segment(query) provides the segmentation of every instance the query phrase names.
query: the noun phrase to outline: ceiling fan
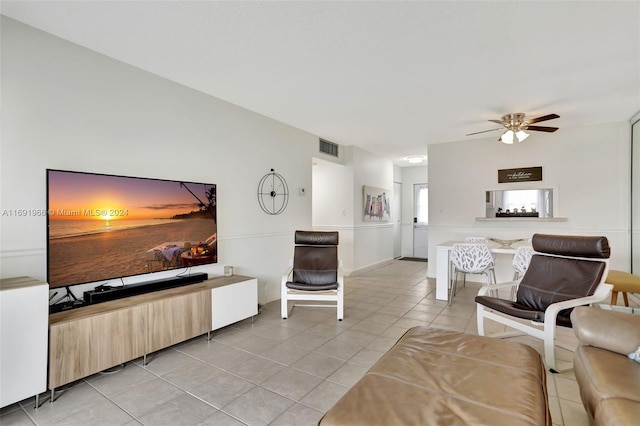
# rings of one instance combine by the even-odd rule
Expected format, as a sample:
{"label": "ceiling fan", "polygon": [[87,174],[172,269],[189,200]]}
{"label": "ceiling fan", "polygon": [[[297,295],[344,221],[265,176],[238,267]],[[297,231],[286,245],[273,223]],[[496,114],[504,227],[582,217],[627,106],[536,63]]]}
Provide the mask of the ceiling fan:
{"label": "ceiling fan", "polygon": [[525,120],[525,113],[511,113],[502,116],[500,120],[488,120],[488,121],[502,125],[503,127],[467,134],[467,136],[504,129],[507,129],[499,139],[502,143],[511,144],[514,142],[514,136],[520,143],[530,135],[524,131],[527,130],[531,131],[554,132],[559,129],[557,127],[531,125],[540,122],[559,118],[559,115],[555,114],[550,114],[528,120]]}

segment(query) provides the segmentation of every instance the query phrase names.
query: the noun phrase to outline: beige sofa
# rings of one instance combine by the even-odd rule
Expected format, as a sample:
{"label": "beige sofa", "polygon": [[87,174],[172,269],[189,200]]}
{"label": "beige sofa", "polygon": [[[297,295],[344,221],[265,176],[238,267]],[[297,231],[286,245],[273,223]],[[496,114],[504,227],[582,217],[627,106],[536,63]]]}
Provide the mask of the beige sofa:
{"label": "beige sofa", "polygon": [[628,358],[627,354],[636,351],[640,345],[640,315],[605,310],[597,308],[579,307],[572,312],[571,317],[575,335],[579,338],[580,345],[574,354],[574,372],[580,388],[581,398],[592,423],[596,425],[610,425],[620,426],[640,424],[640,364]]}

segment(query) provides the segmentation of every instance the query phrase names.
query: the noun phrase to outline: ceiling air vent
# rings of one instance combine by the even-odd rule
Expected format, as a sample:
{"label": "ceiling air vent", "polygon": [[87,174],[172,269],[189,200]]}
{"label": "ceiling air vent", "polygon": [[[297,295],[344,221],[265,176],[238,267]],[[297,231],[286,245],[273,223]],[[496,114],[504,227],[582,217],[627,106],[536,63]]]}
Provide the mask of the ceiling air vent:
{"label": "ceiling air vent", "polygon": [[322,139],[320,139],[319,142],[319,151],[326,154],[336,157],[339,157],[339,151],[338,153],[339,145]]}

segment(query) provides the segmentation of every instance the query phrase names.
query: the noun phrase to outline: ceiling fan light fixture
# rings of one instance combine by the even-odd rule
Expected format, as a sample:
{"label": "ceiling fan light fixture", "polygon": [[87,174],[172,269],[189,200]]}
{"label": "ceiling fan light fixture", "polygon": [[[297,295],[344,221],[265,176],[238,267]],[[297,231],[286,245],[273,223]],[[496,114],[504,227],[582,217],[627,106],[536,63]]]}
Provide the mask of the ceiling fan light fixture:
{"label": "ceiling fan light fixture", "polygon": [[503,126],[500,128],[492,129],[476,132],[468,133],[467,136],[499,130],[504,131],[498,140],[506,144],[513,144],[515,139],[522,143],[530,134],[525,131],[534,131],[551,133],[557,131],[559,127],[537,125],[536,123],[561,118],[556,114],[549,114],[531,119],[525,119],[525,113],[510,113],[502,116],[500,120],[491,119],[487,121]]}
{"label": "ceiling fan light fixture", "polygon": [[529,134],[524,131],[524,130],[520,130],[515,133],[516,139],[517,137],[518,142],[521,142],[525,140],[529,135]]}
{"label": "ceiling fan light fixture", "polygon": [[506,144],[513,144],[514,140],[514,132],[511,130],[507,130],[501,137],[501,141]]}
{"label": "ceiling fan light fixture", "polygon": [[426,158],[423,156],[410,156],[406,157],[406,159],[409,163],[414,164],[422,163]]}

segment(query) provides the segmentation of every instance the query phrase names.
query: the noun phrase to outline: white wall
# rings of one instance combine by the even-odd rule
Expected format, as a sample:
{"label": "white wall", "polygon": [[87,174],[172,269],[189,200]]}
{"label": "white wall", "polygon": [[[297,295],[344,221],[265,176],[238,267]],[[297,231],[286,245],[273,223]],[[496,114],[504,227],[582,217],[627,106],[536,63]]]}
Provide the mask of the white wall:
{"label": "white wall", "polygon": [[342,227],[352,225],[354,216],[352,196],[353,194],[353,172],[351,167],[325,161],[318,159],[314,159],[312,180],[313,184],[313,226],[335,226]]}
{"label": "white wall", "polygon": [[[261,303],[279,298],[279,279],[292,252],[293,230],[311,227],[311,196],[298,196],[297,187],[312,188],[311,160],[318,147],[318,137],[153,75],[8,19],[2,16],[1,110],[0,209],[46,209],[45,169],[50,168],[167,179],[210,182],[218,184],[218,215],[219,265],[202,269],[220,275],[222,265],[234,265],[236,273],[259,278]],[[24,275],[46,280],[46,223],[43,217],[20,217],[1,215],[0,220],[0,278]],[[270,216],[263,213],[256,200],[257,183],[272,167],[287,179],[291,192],[289,204],[283,215]]]}
{"label": "white wall", "polygon": [[352,146],[350,162],[354,171],[353,204],[355,229],[354,230],[354,270],[365,269],[393,259],[393,225],[387,222],[373,223],[364,221],[363,214],[364,199],[363,194],[363,186],[369,186],[387,189],[390,200],[393,187],[393,164],[391,160],[369,152]]}
{"label": "white wall", "polygon": [[393,227],[391,223],[385,222],[376,223],[364,222],[362,213],[363,205],[363,185],[388,189],[390,199],[393,188],[393,162],[388,159],[353,146],[340,146],[344,154],[343,160],[344,165],[316,161],[313,173],[313,228],[319,230],[338,230],[340,234],[340,255],[344,265],[345,274],[351,274],[393,259]]}
{"label": "white wall", "polygon": [[[0,210],[45,208],[45,168],[52,168],[145,177],[212,182],[218,184],[219,265],[201,269],[220,274],[222,265],[234,265],[236,273],[259,277],[261,302],[277,299],[279,279],[291,255],[294,229],[337,227],[341,234],[341,250],[345,250],[350,271],[361,270],[393,258],[392,224],[362,222],[362,185],[393,189],[394,168],[390,160],[354,147],[346,147],[338,177],[323,188],[321,176],[312,178],[311,163],[317,152],[317,136],[192,90],[2,17],[1,58]],[[629,124],[625,122],[577,129],[563,129],[551,135],[535,133],[523,143],[507,147],[491,138],[429,146],[428,180],[430,191],[429,276],[435,276],[435,247],[436,243],[478,233],[504,238],[529,237],[535,232],[608,235],[613,248],[612,266],[626,271],[629,264],[629,146]],[[543,165],[544,180],[540,185],[556,189],[556,215],[569,218],[567,222],[551,223],[520,222],[516,223],[475,222],[475,217],[484,216],[484,190],[505,188],[497,183],[497,169]],[[46,221],[41,217],[0,215],[0,278],[26,275],[46,279]],[[278,216],[268,216],[259,208],[256,198],[257,183],[272,167],[287,179],[292,194],[286,211]],[[338,204],[322,212],[311,207],[318,195]],[[404,191],[412,187],[413,176],[402,176]],[[403,207],[403,223],[412,213],[412,207]],[[297,194],[300,187],[312,190],[305,197]],[[409,239],[403,233],[403,253]],[[414,198],[403,193],[403,201]],[[412,167],[402,171],[412,175]]]}
{"label": "white wall", "polygon": [[[353,224],[354,217],[353,204],[353,167],[314,158],[313,164],[312,180],[313,184],[312,199],[313,210],[312,223],[314,229],[320,231],[339,231],[339,256],[343,263],[344,273],[348,276],[354,269],[353,240],[354,229]],[[345,151],[345,147],[340,147],[341,151]]]}
{"label": "white wall", "polygon": [[[430,258],[428,276],[435,276],[435,256],[437,244],[450,240],[457,240],[469,235],[493,236],[499,238],[529,238],[535,233],[586,235],[606,235],[612,248],[611,268],[627,270],[630,263],[629,244],[629,122],[623,122],[578,128],[563,128],[552,134],[533,133],[527,140],[519,144],[507,145],[495,141],[495,137],[428,146],[430,203],[429,248]],[[534,188],[554,188],[554,216],[568,218],[565,222],[479,222],[474,219],[485,215],[485,190]],[[497,184],[497,169],[543,166],[543,182]]]}

